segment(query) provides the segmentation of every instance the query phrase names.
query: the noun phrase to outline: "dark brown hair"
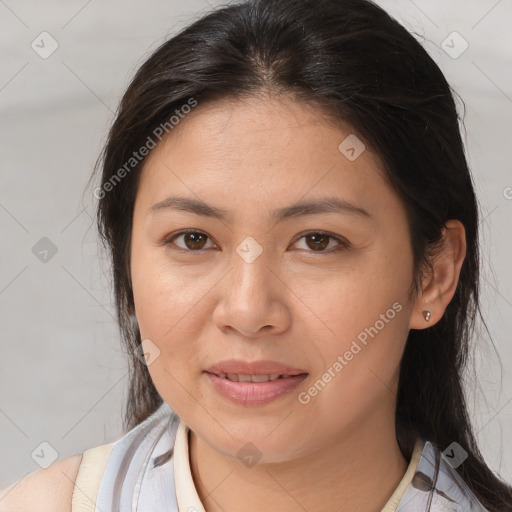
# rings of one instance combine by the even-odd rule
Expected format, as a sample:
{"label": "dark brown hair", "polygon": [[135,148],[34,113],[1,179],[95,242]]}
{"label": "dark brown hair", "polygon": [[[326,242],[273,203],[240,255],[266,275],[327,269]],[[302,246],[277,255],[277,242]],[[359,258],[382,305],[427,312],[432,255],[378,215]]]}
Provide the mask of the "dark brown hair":
{"label": "dark brown hair", "polygon": [[413,288],[417,294],[423,272],[429,268],[433,251],[441,239],[446,220],[459,219],[465,227],[467,250],[456,291],[441,320],[426,330],[410,330],[401,364],[396,414],[397,439],[405,457],[410,458],[416,436],[421,435],[443,449],[455,441],[471,454],[458,470],[480,501],[491,511],[512,510],[512,489],[493,475],[480,454],[468,415],[462,381],[476,314],[482,318],[479,303],[478,207],[459,129],[459,118],[451,88],[437,65],[414,37],[381,8],[366,0],[257,0],[231,4],[210,12],[161,45],[139,69],[123,97],[101,158],[102,172],[96,225],[111,258],[116,305],[121,334],[130,358],[130,384],[125,416],[125,427],[130,430],[151,414],[162,402],[145,365],[135,356],[142,339],[136,322],[130,275],[130,244],[133,209],[143,159],[126,166],[135,151],[147,144],[149,138],[191,99],[200,105],[220,99],[241,99],[266,92],[292,96],[298,101],[319,106],[323,115],[348,123],[361,139],[376,152],[384,164],[388,179],[407,208],[415,272]]}

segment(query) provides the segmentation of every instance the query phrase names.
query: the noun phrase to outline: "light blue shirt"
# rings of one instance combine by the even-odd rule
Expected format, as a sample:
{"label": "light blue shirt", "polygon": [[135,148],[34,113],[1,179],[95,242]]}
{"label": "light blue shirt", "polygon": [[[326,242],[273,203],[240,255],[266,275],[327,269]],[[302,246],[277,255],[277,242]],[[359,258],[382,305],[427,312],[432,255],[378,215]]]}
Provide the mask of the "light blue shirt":
{"label": "light blue shirt", "polygon": [[[181,512],[204,512],[204,508],[199,498],[191,476],[188,455],[188,428],[164,401],[161,406],[143,422],[115,442],[107,462],[98,493],[95,512],[178,512],[178,502]],[[428,441],[418,440],[414,465],[412,460],[402,482],[400,493],[395,492],[384,509],[399,512],[488,512],[477,499],[454,468],[449,464],[434,445]],[[390,506],[394,496],[398,502],[395,509]]]}

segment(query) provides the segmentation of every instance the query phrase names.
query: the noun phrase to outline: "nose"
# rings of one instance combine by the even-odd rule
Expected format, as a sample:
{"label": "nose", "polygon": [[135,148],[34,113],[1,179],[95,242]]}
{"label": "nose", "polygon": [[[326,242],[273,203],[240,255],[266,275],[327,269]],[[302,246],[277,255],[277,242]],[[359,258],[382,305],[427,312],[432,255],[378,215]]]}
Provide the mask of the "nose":
{"label": "nose", "polygon": [[291,319],[288,302],[290,294],[288,289],[276,273],[269,265],[270,261],[263,252],[258,258],[249,263],[237,255],[233,259],[231,270],[226,278],[218,289],[219,296],[212,319],[219,329],[226,332],[234,331],[248,338],[257,338],[267,335],[275,335],[284,331],[289,327]]}

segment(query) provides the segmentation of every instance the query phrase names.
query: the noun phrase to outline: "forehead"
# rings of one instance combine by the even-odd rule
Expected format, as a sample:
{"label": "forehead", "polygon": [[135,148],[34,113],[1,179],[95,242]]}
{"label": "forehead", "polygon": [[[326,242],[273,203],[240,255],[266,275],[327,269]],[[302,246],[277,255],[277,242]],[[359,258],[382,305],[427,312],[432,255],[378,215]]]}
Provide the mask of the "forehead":
{"label": "forehead", "polygon": [[336,124],[317,108],[285,98],[249,98],[244,100],[223,100],[195,107],[146,158],[139,184],[138,200],[151,205],[177,192],[205,200],[210,197],[215,204],[228,203],[234,209],[238,206],[247,208],[249,200],[253,207],[262,207],[268,203],[290,204],[312,195],[336,194],[348,201],[356,199],[370,208],[373,200],[393,193],[387,184],[380,160],[368,147],[355,159],[351,160],[340,149],[340,145],[356,136],[345,123]]}

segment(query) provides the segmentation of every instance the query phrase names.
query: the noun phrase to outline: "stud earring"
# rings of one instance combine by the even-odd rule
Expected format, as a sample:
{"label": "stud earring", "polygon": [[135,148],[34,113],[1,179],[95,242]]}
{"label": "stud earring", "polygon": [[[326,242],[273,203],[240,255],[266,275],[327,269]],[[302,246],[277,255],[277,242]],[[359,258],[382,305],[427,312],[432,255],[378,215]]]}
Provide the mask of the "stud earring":
{"label": "stud earring", "polygon": [[422,313],[424,317],[426,322],[428,322],[429,321],[431,316],[431,312],[427,310],[424,310]]}

